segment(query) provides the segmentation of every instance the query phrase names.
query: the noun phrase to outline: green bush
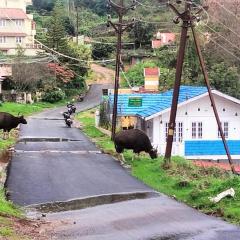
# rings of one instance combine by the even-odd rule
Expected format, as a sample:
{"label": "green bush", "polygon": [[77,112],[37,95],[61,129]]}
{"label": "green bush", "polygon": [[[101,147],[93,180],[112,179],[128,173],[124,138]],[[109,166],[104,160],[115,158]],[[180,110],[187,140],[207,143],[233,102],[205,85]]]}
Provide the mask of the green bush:
{"label": "green bush", "polygon": [[46,90],[42,97],[42,101],[53,103],[57,102],[64,99],[66,96],[64,92],[64,91],[59,88],[53,88],[55,89],[50,89]]}
{"label": "green bush", "polygon": [[64,90],[66,97],[74,97],[79,95],[83,92],[82,91],[81,89],[74,88],[76,89],[69,88],[71,89],[64,89]]}

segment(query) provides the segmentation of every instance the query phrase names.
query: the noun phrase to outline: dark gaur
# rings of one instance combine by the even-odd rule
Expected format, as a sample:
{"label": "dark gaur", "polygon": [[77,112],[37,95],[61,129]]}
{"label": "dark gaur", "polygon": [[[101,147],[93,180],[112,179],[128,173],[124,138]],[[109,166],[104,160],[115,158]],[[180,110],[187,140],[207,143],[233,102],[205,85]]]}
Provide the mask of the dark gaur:
{"label": "dark gaur", "polygon": [[0,129],[3,129],[4,133],[3,137],[5,140],[5,137],[6,133],[8,138],[9,133],[12,129],[17,127],[20,123],[23,124],[27,124],[27,122],[24,116],[20,116],[16,117],[9,113],[4,112],[0,112]]}
{"label": "dark gaur", "polygon": [[157,158],[157,149],[154,149],[146,133],[138,129],[131,129],[129,130],[124,130],[116,134],[114,140],[115,148],[118,153],[122,153],[125,149],[132,149],[134,153],[138,154],[143,151],[149,154],[152,159]]}

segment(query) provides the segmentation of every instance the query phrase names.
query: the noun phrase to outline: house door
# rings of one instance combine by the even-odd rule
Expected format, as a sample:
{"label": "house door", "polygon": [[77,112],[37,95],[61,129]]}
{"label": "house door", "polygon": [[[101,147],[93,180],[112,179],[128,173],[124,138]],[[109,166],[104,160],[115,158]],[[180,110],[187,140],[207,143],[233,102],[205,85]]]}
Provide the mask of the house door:
{"label": "house door", "polygon": [[[176,122],[176,125],[174,133],[173,142],[172,151],[172,155],[178,155],[183,156],[183,123],[181,122]],[[168,123],[165,123],[165,133],[166,141],[167,143],[168,129]]]}

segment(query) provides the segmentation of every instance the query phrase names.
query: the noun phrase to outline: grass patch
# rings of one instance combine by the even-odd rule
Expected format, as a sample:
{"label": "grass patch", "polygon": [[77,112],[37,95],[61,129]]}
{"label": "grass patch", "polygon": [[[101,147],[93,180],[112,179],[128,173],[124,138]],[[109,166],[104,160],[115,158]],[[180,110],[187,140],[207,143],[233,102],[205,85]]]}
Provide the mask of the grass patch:
{"label": "grass patch", "polygon": [[14,235],[13,234],[13,232],[11,228],[7,227],[0,227],[0,236],[7,237]]}
{"label": "grass patch", "polygon": [[[180,157],[172,157],[172,167],[168,170],[162,169],[163,162],[163,158],[151,159],[148,155],[144,154],[132,161],[132,151],[125,151],[124,156],[127,162],[132,168],[132,175],[151,187],[156,190],[185,203],[205,213],[212,215],[219,216],[228,221],[240,225],[240,177],[215,167],[204,168],[193,165],[191,161],[188,161]],[[110,138],[95,127],[94,113],[93,109],[85,112],[78,114],[77,119],[81,122],[83,132],[87,135],[105,152],[117,156],[114,147],[114,145]],[[234,198],[224,198],[217,204],[210,202],[209,197],[215,196],[221,192],[226,190],[231,187],[235,189],[236,194]]]}
{"label": "grass patch", "polygon": [[[21,217],[22,212],[21,211],[21,210],[14,205],[9,201],[6,200],[5,195],[4,189],[0,189],[0,213],[3,214],[19,217]],[[1,218],[0,220],[0,224],[2,222]]]}
{"label": "grass patch", "polygon": [[66,100],[62,101],[61,101],[55,104],[48,103],[44,102],[39,102],[32,104],[24,104],[7,102],[3,103],[1,107],[0,105],[0,112],[7,112],[12,114],[16,116],[19,114],[21,115],[28,116],[38,112],[40,112],[48,108],[52,108],[56,106],[60,106],[65,104],[66,102]]}

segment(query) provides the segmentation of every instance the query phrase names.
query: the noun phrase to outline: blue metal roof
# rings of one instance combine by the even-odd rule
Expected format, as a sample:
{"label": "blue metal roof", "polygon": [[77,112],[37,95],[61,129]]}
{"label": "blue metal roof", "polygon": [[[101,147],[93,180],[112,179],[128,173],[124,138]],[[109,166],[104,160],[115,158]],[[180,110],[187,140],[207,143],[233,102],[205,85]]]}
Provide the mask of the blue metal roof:
{"label": "blue metal roof", "polygon": [[[137,115],[143,117],[148,117],[171,107],[173,93],[173,89],[165,92],[156,94],[145,93],[123,94],[119,94],[118,99],[118,115],[128,116],[131,115]],[[207,92],[207,88],[205,87],[191,86],[181,86],[180,88],[179,99],[179,103],[181,103],[195,97],[203,94]],[[129,97],[141,97],[142,99],[142,106],[140,107],[129,107],[128,105]],[[111,95],[109,99],[110,99],[110,104],[113,105],[113,95]]]}

